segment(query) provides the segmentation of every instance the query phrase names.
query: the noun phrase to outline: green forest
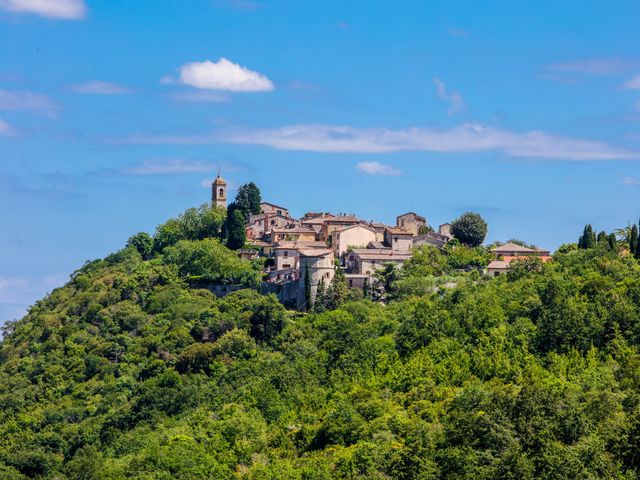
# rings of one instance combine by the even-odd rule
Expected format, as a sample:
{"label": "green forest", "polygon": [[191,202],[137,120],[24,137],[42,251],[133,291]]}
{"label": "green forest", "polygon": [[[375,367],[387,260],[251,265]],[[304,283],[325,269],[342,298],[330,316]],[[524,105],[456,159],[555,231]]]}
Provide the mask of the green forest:
{"label": "green forest", "polygon": [[[638,479],[640,468],[640,270],[637,228],[597,236],[589,225],[576,244],[563,245],[548,264],[533,260],[515,263],[508,274],[490,279],[479,272],[490,258],[487,246],[468,247],[455,242],[443,249],[420,247],[402,271],[387,269],[379,274],[385,293],[350,291],[340,284],[329,286],[321,301],[307,312],[286,309],[275,296],[259,294],[263,262],[242,260],[224,244],[225,210],[202,206],[160,225],[153,235],[137,234],[118,252],[86,264],[72,274],[68,283],[37,302],[23,319],[5,324],[0,351],[0,478],[4,480],[43,479],[158,480],[245,479],[317,480],[326,479]],[[209,282],[247,287],[219,299],[203,286]]]}

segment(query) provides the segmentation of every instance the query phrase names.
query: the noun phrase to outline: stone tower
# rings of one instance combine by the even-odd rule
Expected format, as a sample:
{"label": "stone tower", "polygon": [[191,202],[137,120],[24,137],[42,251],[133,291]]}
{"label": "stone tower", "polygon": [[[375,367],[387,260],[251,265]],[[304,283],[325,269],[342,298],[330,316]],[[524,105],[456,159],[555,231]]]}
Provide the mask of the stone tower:
{"label": "stone tower", "polygon": [[212,205],[224,208],[226,208],[227,204],[227,184],[224,179],[220,176],[220,172],[217,177],[212,184]]}

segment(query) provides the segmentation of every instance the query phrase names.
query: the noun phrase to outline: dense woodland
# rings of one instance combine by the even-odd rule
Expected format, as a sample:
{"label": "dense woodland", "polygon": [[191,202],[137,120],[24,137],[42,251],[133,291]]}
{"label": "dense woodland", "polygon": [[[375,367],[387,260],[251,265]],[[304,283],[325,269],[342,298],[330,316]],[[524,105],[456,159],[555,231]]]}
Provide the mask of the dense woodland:
{"label": "dense woodland", "polygon": [[[640,465],[640,271],[636,231],[626,230],[613,237],[585,230],[578,244],[564,245],[547,265],[535,260],[516,263],[508,275],[488,279],[478,273],[490,258],[485,247],[467,247],[455,242],[441,251],[427,246],[419,249],[401,272],[389,268],[379,274],[382,291],[352,292],[336,280],[309,313],[286,310],[275,297],[258,294],[263,264],[242,261],[224,245],[225,211],[202,206],[158,227],[155,235],[137,234],[125,248],[101,260],[89,262],[72,274],[69,282],[37,303],[23,319],[6,325],[0,349],[0,479],[27,479],[306,479],[637,479]],[[202,287],[207,282],[242,284],[248,288],[219,299]]]}

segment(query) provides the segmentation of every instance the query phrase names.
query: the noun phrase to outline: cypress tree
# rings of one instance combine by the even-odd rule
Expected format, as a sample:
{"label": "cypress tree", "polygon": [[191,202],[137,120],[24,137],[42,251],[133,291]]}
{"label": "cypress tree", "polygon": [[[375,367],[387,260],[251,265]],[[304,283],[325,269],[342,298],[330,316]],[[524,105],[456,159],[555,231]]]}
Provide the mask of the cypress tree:
{"label": "cypress tree", "polygon": [[231,203],[228,207],[227,212],[227,218],[225,226],[227,239],[227,247],[233,250],[239,249],[243,247],[246,241],[245,219],[239,207],[235,203]]}
{"label": "cypress tree", "polygon": [[597,239],[597,244],[606,243],[608,240],[607,234],[603,231],[602,231],[598,234]]}
{"label": "cypress tree", "polygon": [[326,301],[326,297],[327,293],[323,277],[321,278],[317,289],[316,298],[314,304],[314,312],[319,313],[324,312],[327,299]]}
{"label": "cypress tree", "polygon": [[584,227],[583,233],[578,242],[578,247],[582,249],[587,249],[595,247],[596,243],[596,237],[592,227],[590,224],[589,224]]}
{"label": "cypress tree", "polygon": [[618,246],[616,237],[614,233],[610,233],[608,237],[608,249],[611,251],[616,251]]}
{"label": "cypress tree", "polygon": [[311,278],[309,268],[307,264],[305,267],[304,283],[305,299],[306,310],[311,310],[312,306],[311,299]]}
{"label": "cypress tree", "polygon": [[638,226],[634,224],[631,229],[631,231],[629,241],[629,247],[630,253],[634,255],[635,256],[637,256],[638,246]]}

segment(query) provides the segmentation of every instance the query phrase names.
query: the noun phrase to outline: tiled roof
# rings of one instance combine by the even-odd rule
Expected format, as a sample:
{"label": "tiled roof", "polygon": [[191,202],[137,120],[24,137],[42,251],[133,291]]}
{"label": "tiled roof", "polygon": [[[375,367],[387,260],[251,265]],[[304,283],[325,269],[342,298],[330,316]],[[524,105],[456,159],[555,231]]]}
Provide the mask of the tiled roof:
{"label": "tiled roof", "polygon": [[333,254],[333,251],[329,249],[301,249],[299,252],[301,256],[306,257],[319,257],[328,255]]}
{"label": "tiled roof", "polygon": [[296,226],[298,227],[288,228],[273,228],[270,233],[282,234],[307,233],[311,233],[315,234],[314,230],[308,227],[300,226]]}
{"label": "tiled roof", "polygon": [[411,252],[404,252],[394,251],[390,249],[354,249],[352,252],[362,258],[371,259],[396,260],[405,260],[411,257]]}
{"label": "tiled roof", "polygon": [[395,227],[390,227],[386,229],[394,235],[407,235],[412,236],[414,235],[410,232],[401,228]]}
{"label": "tiled roof", "polygon": [[537,253],[539,254],[550,253],[546,250],[536,248],[534,249],[526,247],[510,242],[509,243],[502,245],[492,249],[491,251],[495,253],[509,252],[526,253]]}
{"label": "tiled roof", "polygon": [[510,264],[510,261],[499,260],[495,260],[491,262],[490,262],[488,266],[486,267],[489,269],[508,269]]}
{"label": "tiled roof", "polygon": [[282,241],[274,244],[274,249],[317,249],[319,248],[324,249],[328,248],[325,242],[315,241]]}

